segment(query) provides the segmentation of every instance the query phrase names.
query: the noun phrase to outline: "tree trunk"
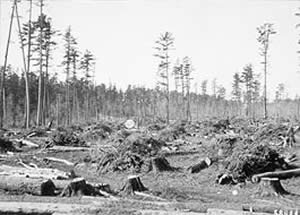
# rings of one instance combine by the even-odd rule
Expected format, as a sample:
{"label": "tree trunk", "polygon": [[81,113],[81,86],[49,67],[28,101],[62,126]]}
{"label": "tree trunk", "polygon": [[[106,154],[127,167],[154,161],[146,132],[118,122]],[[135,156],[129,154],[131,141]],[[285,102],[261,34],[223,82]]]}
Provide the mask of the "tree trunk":
{"label": "tree trunk", "polygon": [[0,128],[4,127],[3,126],[3,120],[5,112],[4,111],[4,95],[5,77],[5,73],[7,68],[7,64],[9,49],[10,42],[12,30],[13,21],[15,10],[16,0],[14,0],[12,8],[10,21],[8,38],[5,55],[3,69],[1,73],[0,88]]}
{"label": "tree trunk", "polygon": [[40,69],[39,73],[38,90],[38,98],[37,111],[37,115],[36,122],[37,126],[40,126],[41,121],[42,107],[42,100],[43,94],[42,96],[42,91],[43,85],[42,87],[43,77],[43,60],[42,45],[42,41],[43,37],[42,33],[43,29],[42,24],[43,6],[43,0],[40,0],[40,33],[39,38],[40,36],[39,47],[39,52],[40,57],[39,62]]}
{"label": "tree trunk", "polygon": [[29,16],[28,39],[28,46],[27,63],[27,70],[25,70],[25,83],[26,99],[26,103],[25,107],[26,111],[26,126],[24,127],[29,128],[30,126],[30,99],[29,84],[28,75],[30,71],[30,67],[31,45],[31,28],[32,10],[32,0],[30,0]]}

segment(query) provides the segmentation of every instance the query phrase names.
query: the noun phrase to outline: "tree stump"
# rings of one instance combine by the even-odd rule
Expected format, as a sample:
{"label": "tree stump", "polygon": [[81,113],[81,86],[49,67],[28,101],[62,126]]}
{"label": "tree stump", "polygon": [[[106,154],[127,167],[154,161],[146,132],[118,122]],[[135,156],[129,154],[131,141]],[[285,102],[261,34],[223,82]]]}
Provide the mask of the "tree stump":
{"label": "tree stump", "polygon": [[130,175],[132,176],[128,176],[128,179],[126,183],[121,190],[121,192],[128,195],[129,194],[134,194],[135,191],[140,192],[146,191],[148,190],[143,184],[140,179],[140,177],[135,175]]}
{"label": "tree stump", "polygon": [[152,162],[154,172],[156,173],[164,171],[173,171],[177,168],[172,167],[166,158],[162,157],[157,157],[153,159]]}
{"label": "tree stump", "polygon": [[93,195],[94,197],[97,193],[94,187],[90,184],[86,183],[85,179],[83,178],[75,178],[64,188],[60,195],[61,196],[65,196],[69,197],[74,196],[89,195]]}
{"label": "tree stump", "polygon": [[263,178],[260,180],[262,180],[260,184],[259,192],[260,196],[279,196],[291,194],[289,192],[284,189],[279,179],[273,178]]}
{"label": "tree stump", "polygon": [[186,169],[191,172],[189,173],[198,173],[202,170],[208,168],[211,164],[212,163],[211,159],[207,158],[203,160],[202,160],[198,163],[187,168],[189,169]]}

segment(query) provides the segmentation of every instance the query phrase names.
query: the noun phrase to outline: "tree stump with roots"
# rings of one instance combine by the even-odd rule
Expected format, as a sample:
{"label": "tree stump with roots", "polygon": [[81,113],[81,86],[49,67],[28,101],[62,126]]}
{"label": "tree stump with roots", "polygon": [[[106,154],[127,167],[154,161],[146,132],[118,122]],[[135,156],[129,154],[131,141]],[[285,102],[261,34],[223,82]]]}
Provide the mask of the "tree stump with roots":
{"label": "tree stump with roots", "polygon": [[131,195],[135,193],[133,192],[141,192],[149,190],[143,185],[143,183],[141,181],[139,176],[135,175],[130,175],[132,176],[128,176],[128,178],[125,184],[121,190],[121,193],[123,193],[127,195]]}

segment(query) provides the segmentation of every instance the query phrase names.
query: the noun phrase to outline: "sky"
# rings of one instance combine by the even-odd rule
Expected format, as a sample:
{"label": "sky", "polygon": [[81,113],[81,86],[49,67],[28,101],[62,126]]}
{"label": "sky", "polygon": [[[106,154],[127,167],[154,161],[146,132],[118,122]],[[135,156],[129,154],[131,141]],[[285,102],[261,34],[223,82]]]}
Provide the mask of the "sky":
{"label": "sky", "polygon": [[[242,72],[245,65],[249,63],[253,64],[255,73],[263,73],[262,57],[258,54],[260,45],[257,41],[258,34],[256,28],[265,23],[273,23],[276,34],[272,35],[269,54],[269,69],[267,78],[269,82],[268,94],[272,99],[278,83],[284,83],[290,97],[294,98],[296,94],[300,94],[300,73],[296,72],[300,69],[300,56],[296,53],[300,48],[298,44],[300,29],[295,28],[300,21],[300,17],[294,16],[300,7],[300,1],[294,0],[141,0],[46,0],[45,13],[52,18],[54,28],[64,32],[70,24],[74,36],[78,39],[80,51],[89,50],[96,56],[96,75],[95,79],[97,83],[116,84],[118,88],[126,89],[129,84],[138,86],[155,87],[157,79],[157,70],[158,60],[153,56],[155,43],[161,33],[168,31],[172,33],[175,39],[174,48],[170,54],[174,63],[179,58],[189,56],[195,69],[192,74],[194,83],[198,83],[198,93],[202,80],[208,80],[210,94],[212,80],[216,77],[217,83],[225,87],[230,95],[233,76],[235,72]],[[0,64],[4,63],[4,53],[7,39],[11,4],[10,0],[0,0]],[[9,64],[22,67],[22,59],[17,36],[17,26],[15,21],[12,40],[9,56]],[[53,65],[51,69],[52,73],[57,72],[64,79],[63,68],[56,66],[60,64],[63,44],[59,39],[59,48],[55,49]],[[23,0],[20,4],[21,21],[25,22],[28,16],[28,2]],[[38,14],[38,8],[34,7],[34,13]]]}

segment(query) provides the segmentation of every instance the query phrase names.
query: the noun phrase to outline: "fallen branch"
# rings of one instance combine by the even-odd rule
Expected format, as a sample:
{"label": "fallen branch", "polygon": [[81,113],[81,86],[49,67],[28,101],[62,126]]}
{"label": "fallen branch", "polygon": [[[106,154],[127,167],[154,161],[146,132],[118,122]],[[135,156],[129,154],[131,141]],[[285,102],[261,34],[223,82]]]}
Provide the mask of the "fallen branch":
{"label": "fallen branch", "polygon": [[79,147],[63,146],[54,146],[50,148],[47,148],[48,151],[53,152],[66,152],[81,151],[88,151],[91,149],[87,147]]}
{"label": "fallen branch", "polygon": [[47,157],[43,158],[43,160],[48,161],[52,161],[56,162],[63,163],[69,166],[74,166],[74,163],[66,160],[65,159],[61,159],[53,157]]}

